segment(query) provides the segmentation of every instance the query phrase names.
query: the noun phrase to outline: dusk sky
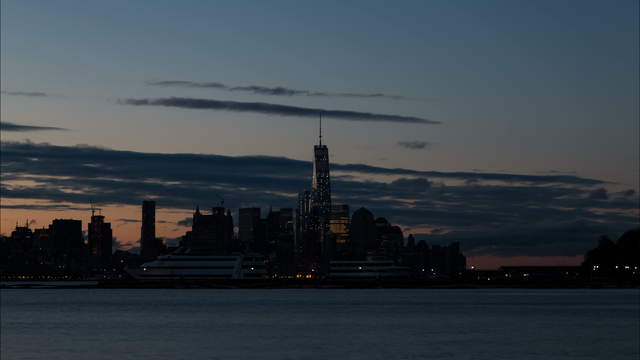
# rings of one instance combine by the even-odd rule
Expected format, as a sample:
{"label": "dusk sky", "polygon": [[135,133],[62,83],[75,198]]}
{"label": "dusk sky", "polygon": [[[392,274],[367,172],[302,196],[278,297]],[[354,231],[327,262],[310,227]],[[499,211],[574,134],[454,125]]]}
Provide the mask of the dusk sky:
{"label": "dusk sky", "polygon": [[34,220],[34,228],[48,225],[55,218],[82,218],[84,229],[89,219],[89,199],[102,208],[122,248],[137,247],[140,234],[140,202],[147,197],[158,201],[158,235],[173,240],[189,229],[184,225],[195,205],[214,207],[222,195],[227,207],[295,207],[295,194],[310,185],[312,150],[318,135],[318,113],[323,112],[323,139],[331,154],[333,203],[348,203],[353,210],[363,206],[429,243],[459,241],[471,265],[490,267],[511,264],[579,264],[585,251],[596,245],[599,234],[615,236],[639,224],[639,96],[639,2],[635,0],[599,1],[401,1],[300,2],[296,1],[153,1],[1,1],[2,234],[9,234],[17,221]]}

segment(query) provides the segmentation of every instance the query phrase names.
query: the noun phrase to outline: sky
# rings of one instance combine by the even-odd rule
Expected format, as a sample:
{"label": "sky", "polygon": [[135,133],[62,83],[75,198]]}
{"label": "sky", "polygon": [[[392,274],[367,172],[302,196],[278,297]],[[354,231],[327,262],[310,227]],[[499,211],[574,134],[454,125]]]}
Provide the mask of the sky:
{"label": "sky", "polygon": [[332,169],[334,202],[366,207],[431,243],[458,241],[474,263],[484,266],[515,264],[576,264],[602,233],[614,237],[639,224],[639,2],[631,0],[607,1],[402,1],[327,1],[320,3],[289,1],[137,1],[1,1],[1,72],[2,212],[0,232],[8,235],[17,221],[33,220],[37,228],[57,218],[89,219],[88,200],[95,201],[114,226],[114,234],[123,248],[138,246],[141,199],[149,197],[158,201],[158,235],[172,240],[183,234],[194,205],[214,206],[222,195],[226,206],[295,207],[295,193],[310,185],[312,146],[317,140],[317,113],[324,113],[323,142],[329,146]]}

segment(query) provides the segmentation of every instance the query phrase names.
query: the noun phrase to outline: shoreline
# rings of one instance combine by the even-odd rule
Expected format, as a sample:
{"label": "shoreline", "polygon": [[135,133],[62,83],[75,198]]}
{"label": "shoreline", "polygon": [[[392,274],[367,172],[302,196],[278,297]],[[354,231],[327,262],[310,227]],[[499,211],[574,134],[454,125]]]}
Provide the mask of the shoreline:
{"label": "shoreline", "polygon": [[570,289],[640,289],[640,284],[607,282],[529,282],[505,283],[496,282],[492,283],[456,282],[395,281],[364,280],[234,280],[170,281],[108,280],[42,281],[0,281],[0,289],[446,289]]}

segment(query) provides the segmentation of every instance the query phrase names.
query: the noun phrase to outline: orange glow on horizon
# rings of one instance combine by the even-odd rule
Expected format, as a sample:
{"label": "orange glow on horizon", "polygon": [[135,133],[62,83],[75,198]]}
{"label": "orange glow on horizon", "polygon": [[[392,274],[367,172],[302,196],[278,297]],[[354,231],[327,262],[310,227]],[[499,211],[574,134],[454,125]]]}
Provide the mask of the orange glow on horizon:
{"label": "orange glow on horizon", "polygon": [[[55,203],[57,205],[68,205],[79,209],[44,209],[40,210],[26,209],[14,209],[2,208],[0,215],[0,234],[7,236],[14,230],[17,220],[18,226],[23,226],[27,220],[31,223],[29,227],[33,229],[47,227],[51,224],[54,219],[74,219],[82,221],[82,229],[86,231],[91,215],[89,203],[85,206],[76,204],[64,203]],[[140,232],[141,206],[133,206],[106,205],[107,206],[95,206],[101,209],[101,215],[105,216],[105,222],[111,223],[113,234],[121,245],[121,249],[125,250],[139,246]],[[178,238],[191,228],[177,225],[177,222],[192,215],[192,211],[158,207],[156,213],[156,233],[158,237],[167,238]],[[2,206],[23,204],[38,205],[50,205],[54,203],[41,200],[11,199],[2,198]]]}

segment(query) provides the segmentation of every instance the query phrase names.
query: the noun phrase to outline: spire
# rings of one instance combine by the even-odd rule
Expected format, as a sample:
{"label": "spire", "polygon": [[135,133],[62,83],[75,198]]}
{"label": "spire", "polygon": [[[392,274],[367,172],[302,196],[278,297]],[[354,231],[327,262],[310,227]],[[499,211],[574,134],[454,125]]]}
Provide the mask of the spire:
{"label": "spire", "polygon": [[319,126],[319,144],[321,147],[322,143],[322,114],[320,111]]}

